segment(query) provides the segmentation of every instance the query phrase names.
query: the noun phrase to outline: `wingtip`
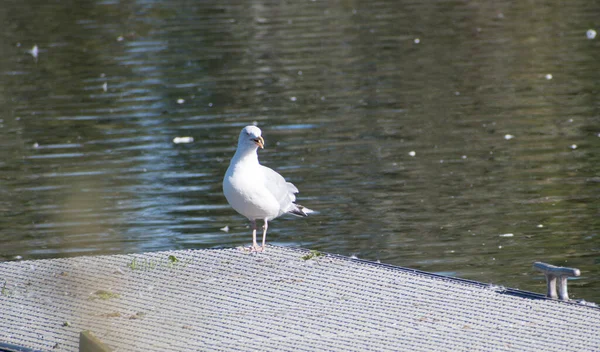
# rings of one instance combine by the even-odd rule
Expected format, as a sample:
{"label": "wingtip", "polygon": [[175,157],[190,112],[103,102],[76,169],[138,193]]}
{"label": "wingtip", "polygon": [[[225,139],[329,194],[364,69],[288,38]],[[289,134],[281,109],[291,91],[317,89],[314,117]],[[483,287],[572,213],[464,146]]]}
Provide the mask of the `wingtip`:
{"label": "wingtip", "polygon": [[315,212],[315,211],[305,207],[301,206],[299,206],[299,207],[303,213],[307,215]]}
{"label": "wingtip", "polygon": [[312,213],[316,212],[308,208],[298,204],[296,204],[296,209],[295,209],[289,212],[292,214],[305,217]]}

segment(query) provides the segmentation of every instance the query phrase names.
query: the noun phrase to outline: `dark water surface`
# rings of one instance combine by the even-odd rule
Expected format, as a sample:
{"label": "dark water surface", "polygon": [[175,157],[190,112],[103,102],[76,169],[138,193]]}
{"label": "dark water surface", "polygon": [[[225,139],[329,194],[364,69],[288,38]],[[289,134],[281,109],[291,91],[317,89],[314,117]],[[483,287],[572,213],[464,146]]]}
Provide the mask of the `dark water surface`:
{"label": "dark water surface", "polygon": [[[572,297],[600,302],[600,37],[587,39],[587,29],[600,29],[600,5],[595,1],[521,1],[290,1],[55,1],[5,1],[0,8],[0,154],[0,257],[8,260],[248,245],[252,239],[246,221],[227,205],[220,184],[242,127],[256,121],[267,143],[259,158],[299,186],[299,202],[320,212],[306,219],[284,218],[273,221],[268,238],[271,244],[305,247],[513,287],[544,292],[543,278],[530,268],[536,260],[580,268],[583,276],[571,283]],[[192,136],[194,143],[174,144],[173,137]]]}

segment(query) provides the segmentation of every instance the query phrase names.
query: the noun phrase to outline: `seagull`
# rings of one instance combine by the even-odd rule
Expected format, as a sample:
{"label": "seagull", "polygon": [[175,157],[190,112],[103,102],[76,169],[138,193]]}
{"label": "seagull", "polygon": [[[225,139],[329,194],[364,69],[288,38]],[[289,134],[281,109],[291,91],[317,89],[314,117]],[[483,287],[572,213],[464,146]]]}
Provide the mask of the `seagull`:
{"label": "seagull", "polygon": [[[286,181],[283,176],[271,169],[260,164],[258,158],[257,150],[264,147],[264,140],[261,135],[261,130],[255,126],[247,126],[240,132],[237,149],[223,178],[223,192],[229,204],[239,213],[249,219],[252,227],[253,244],[250,250],[254,252],[260,252],[265,250],[266,235],[269,221],[287,213],[302,217],[306,217],[314,211],[295,203],[295,194],[300,191],[291,183]],[[260,219],[264,220],[262,246],[257,245],[256,234],[257,227],[255,221]]]}

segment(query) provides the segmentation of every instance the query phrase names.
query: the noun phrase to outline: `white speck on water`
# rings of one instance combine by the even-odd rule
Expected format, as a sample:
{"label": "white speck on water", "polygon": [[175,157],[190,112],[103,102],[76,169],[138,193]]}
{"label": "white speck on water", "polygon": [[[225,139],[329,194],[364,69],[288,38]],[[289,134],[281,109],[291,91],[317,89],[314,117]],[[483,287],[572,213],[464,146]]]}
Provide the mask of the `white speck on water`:
{"label": "white speck on water", "polygon": [[460,94],[460,92],[458,91],[456,91],[454,92],[455,96],[459,96]]}
{"label": "white speck on water", "polygon": [[416,152],[414,151],[410,151],[408,154],[412,157],[414,157],[416,154]]}
{"label": "white speck on water", "polygon": [[440,161],[441,164],[445,162],[444,161],[442,158]]}
{"label": "white speck on water", "polygon": [[579,147],[575,144],[573,144],[569,147],[574,150],[578,148]]}
{"label": "white speck on water", "polygon": [[177,99],[177,103],[180,104],[186,103],[185,102],[185,100],[180,98],[181,99]]}
{"label": "white speck on water", "polygon": [[302,76],[303,72],[300,70],[299,72],[298,70],[298,75],[301,76]]}
{"label": "white speck on water", "polygon": [[18,255],[14,256],[15,261],[16,260],[20,260],[24,258],[20,255]]}
{"label": "white speck on water", "polygon": [[354,254],[353,254],[349,257],[352,259],[358,259],[358,257]]}
{"label": "white speck on water", "polygon": [[547,80],[551,80],[553,77],[553,75],[551,74],[546,74],[545,77]]}
{"label": "white speck on water", "polygon": [[567,121],[570,123],[574,122],[574,121],[572,118]]}
{"label": "white speck on water", "polygon": [[39,148],[39,144],[37,142],[33,144],[33,148]]}
{"label": "white speck on water", "polygon": [[178,144],[192,143],[194,140],[194,138],[192,137],[176,137],[173,139],[173,143]]}
{"label": "white speck on water", "polygon": [[[321,96],[320,100],[323,101],[327,100],[326,99],[325,96]],[[599,135],[600,137],[600,132]]]}
{"label": "white speck on water", "polygon": [[118,36],[117,38],[118,39],[116,40],[120,42],[124,40],[124,37],[122,36]]}
{"label": "white speck on water", "polygon": [[38,55],[39,53],[39,49],[37,45],[34,45],[31,50],[28,51],[28,53],[32,55],[32,56],[35,60],[37,62]]}
{"label": "white speck on water", "polygon": [[543,224],[539,224],[538,223],[537,228],[542,228],[545,226]]}
{"label": "white speck on water", "polygon": [[502,234],[498,236],[500,237],[512,237],[515,235],[512,233],[505,233],[507,234]]}
{"label": "white speck on water", "polygon": [[229,230],[229,226],[226,225],[225,227],[219,229],[224,232],[229,232],[230,228]]}
{"label": "white speck on water", "polygon": [[498,248],[501,249],[502,249],[502,245],[499,245]]}
{"label": "white speck on water", "polygon": [[107,92],[107,86],[108,88],[107,82],[104,82],[104,84],[102,86],[103,91],[106,92]]}
{"label": "white speck on water", "polygon": [[510,134],[506,134],[504,137],[505,140],[510,140],[514,138],[515,136]]}
{"label": "white speck on water", "polygon": [[211,101],[208,105],[209,107],[213,107],[213,103]]}
{"label": "white speck on water", "polygon": [[355,10],[354,8],[352,11],[353,14],[356,14],[357,12],[356,8]]}
{"label": "white speck on water", "polygon": [[591,40],[595,38],[597,34],[595,30],[594,29],[590,29],[586,31],[586,37]]}
{"label": "white speck on water", "polygon": [[419,38],[415,38],[414,41],[415,44],[419,44],[420,43],[420,39]]}
{"label": "white speck on water", "polygon": [[297,101],[297,98],[295,96],[291,96],[293,97],[290,97],[290,100],[293,102]]}
{"label": "white speck on water", "polygon": [[462,155],[461,159],[462,158],[463,159],[467,159],[467,156],[466,155]]}

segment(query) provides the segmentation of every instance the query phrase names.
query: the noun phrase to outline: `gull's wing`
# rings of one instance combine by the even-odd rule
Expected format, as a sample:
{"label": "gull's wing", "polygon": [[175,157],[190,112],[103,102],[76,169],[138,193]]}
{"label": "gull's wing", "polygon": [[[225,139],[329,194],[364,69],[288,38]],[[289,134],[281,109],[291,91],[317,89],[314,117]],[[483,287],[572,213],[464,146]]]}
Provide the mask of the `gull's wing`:
{"label": "gull's wing", "polygon": [[261,165],[261,169],[264,175],[265,185],[268,190],[277,200],[280,205],[281,214],[297,209],[296,205],[293,203],[296,199],[295,194],[299,192],[297,188],[291,183],[286,181],[280,174],[265,166]]}

